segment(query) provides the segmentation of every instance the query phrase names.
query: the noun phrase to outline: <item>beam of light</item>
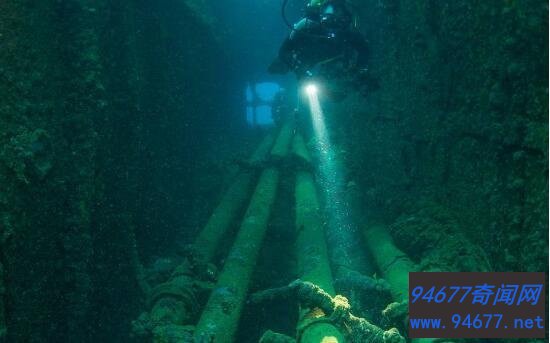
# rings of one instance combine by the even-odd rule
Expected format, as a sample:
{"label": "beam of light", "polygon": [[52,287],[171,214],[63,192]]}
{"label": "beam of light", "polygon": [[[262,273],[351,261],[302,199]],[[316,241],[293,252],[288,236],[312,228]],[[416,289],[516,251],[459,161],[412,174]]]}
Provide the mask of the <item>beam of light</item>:
{"label": "beam of light", "polygon": [[324,118],[324,114],[321,107],[317,90],[317,87],[314,85],[308,85],[306,88],[310,109],[310,113],[312,120],[317,142],[319,146],[321,154],[324,155],[328,154],[329,150],[329,140],[328,135],[326,129]]}
{"label": "beam of light", "polygon": [[319,99],[317,88],[313,92],[306,88],[306,92],[309,103],[311,117],[319,154],[319,163],[318,170],[320,178],[320,185],[325,197],[325,206],[327,217],[327,236],[329,244],[331,247],[331,259],[335,265],[337,274],[345,273],[355,264],[351,261],[356,261],[360,256],[353,256],[359,247],[357,238],[359,234],[357,228],[352,222],[352,216],[346,195],[346,185],[341,162],[330,142],[330,138],[326,127],[324,115]]}
{"label": "beam of light", "polygon": [[318,91],[318,89],[316,85],[314,84],[308,84],[305,89],[307,94],[310,96],[317,95]]}

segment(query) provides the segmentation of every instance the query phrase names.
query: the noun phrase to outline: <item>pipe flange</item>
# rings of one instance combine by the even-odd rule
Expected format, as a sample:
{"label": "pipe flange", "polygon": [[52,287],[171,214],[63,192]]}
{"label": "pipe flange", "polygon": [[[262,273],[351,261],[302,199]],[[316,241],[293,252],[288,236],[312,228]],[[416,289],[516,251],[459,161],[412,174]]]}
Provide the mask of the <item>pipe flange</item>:
{"label": "pipe flange", "polygon": [[322,324],[327,324],[331,325],[335,327],[342,333],[341,325],[339,325],[331,318],[323,315],[322,317],[318,317],[309,319],[304,319],[301,323],[297,328],[296,342],[298,343],[302,342],[302,338],[303,334],[306,330],[310,329],[314,326]]}
{"label": "pipe flange", "polygon": [[190,282],[184,285],[171,282],[161,284],[157,286],[152,290],[151,295],[149,302],[151,307],[160,299],[166,297],[171,297],[179,300],[183,302],[190,308],[197,308],[198,302],[196,298],[192,281],[190,279]]}
{"label": "pipe flange", "polygon": [[178,277],[193,277],[193,272],[190,265],[187,263],[182,263],[175,268],[172,273],[171,276],[172,279]]}

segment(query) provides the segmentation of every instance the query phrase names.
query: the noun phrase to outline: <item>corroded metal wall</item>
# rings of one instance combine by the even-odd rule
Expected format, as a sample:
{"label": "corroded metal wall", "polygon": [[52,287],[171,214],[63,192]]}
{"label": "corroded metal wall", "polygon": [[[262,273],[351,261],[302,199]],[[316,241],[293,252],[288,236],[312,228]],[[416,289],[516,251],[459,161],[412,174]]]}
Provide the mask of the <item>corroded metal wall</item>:
{"label": "corroded metal wall", "polygon": [[[2,295],[7,315],[7,341],[54,341],[58,342],[129,341],[129,322],[141,306],[137,276],[143,274],[139,259],[146,259],[153,251],[174,245],[173,238],[187,224],[181,214],[196,205],[190,199],[200,199],[200,189],[190,187],[190,180],[198,174],[191,160],[223,135],[223,128],[214,126],[221,116],[230,116],[222,111],[227,101],[223,94],[224,80],[218,80],[219,58],[223,55],[205,19],[181,2],[121,2],[76,0],[62,1],[17,1],[0,2],[0,198],[1,262],[3,266]],[[221,179],[209,183],[211,192],[218,192],[223,184]],[[210,91],[219,95],[215,103],[206,96]],[[205,213],[210,210],[205,199],[200,205]],[[196,209],[194,221],[204,214]]]}

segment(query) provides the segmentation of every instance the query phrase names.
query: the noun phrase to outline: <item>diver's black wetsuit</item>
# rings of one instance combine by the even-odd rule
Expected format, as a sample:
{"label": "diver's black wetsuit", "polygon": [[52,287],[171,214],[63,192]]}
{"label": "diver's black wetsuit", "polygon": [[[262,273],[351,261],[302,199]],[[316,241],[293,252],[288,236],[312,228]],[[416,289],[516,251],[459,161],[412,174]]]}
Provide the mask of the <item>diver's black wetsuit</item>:
{"label": "diver's black wetsuit", "polygon": [[296,24],[290,35],[281,46],[277,60],[270,67],[270,73],[285,73],[289,71],[294,71],[299,79],[305,77],[312,69],[321,64],[328,63],[338,59],[347,63],[354,63],[354,67],[359,70],[366,67],[368,51],[367,43],[359,31],[351,27],[351,15],[341,1],[328,2],[325,6],[332,6],[330,16],[324,16],[322,8],[319,13],[311,13]]}

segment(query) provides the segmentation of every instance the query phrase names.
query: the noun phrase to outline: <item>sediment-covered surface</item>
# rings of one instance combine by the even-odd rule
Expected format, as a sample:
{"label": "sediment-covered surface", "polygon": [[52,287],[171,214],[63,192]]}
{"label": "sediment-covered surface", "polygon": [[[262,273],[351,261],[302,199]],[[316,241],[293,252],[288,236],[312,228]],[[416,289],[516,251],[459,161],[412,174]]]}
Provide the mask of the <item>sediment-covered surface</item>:
{"label": "sediment-covered surface", "polygon": [[[413,1],[385,0],[358,2],[362,29],[370,43],[370,72],[373,86],[366,98],[351,98],[337,108],[333,119],[333,131],[341,143],[341,156],[347,160],[352,188],[356,185],[368,218],[382,220],[392,227],[398,244],[417,255],[436,248],[452,253],[452,270],[483,270],[488,265],[467,264],[472,252],[467,244],[451,245],[465,240],[482,248],[487,256],[491,271],[546,271],[548,235],[547,195],[548,129],[548,77],[547,4],[539,1],[476,2],[472,1]],[[436,252],[426,264],[442,264],[446,259]],[[412,241],[408,235],[421,235]]]}
{"label": "sediment-covered surface", "polygon": [[[130,339],[130,320],[142,305],[142,295],[139,288],[140,262],[162,254],[163,249],[172,246],[175,237],[185,240],[207,213],[223,182],[220,154],[212,164],[212,147],[228,129],[219,124],[221,116],[228,115],[224,81],[217,78],[223,53],[214,36],[212,24],[196,13],[197,6],[189,7],[183,2],[176,3],[139,1],[125,4],[106,1],[7,1],[0,4],[0,181],[0,213],[3,304],[6,314],[7,342],[124,342]],[[206,168],[219,179],[198,180]],[[197,154],[203,157],[192,165],[187,162]],[[203,94],[216,94],[216,103],[210,100]]]}

